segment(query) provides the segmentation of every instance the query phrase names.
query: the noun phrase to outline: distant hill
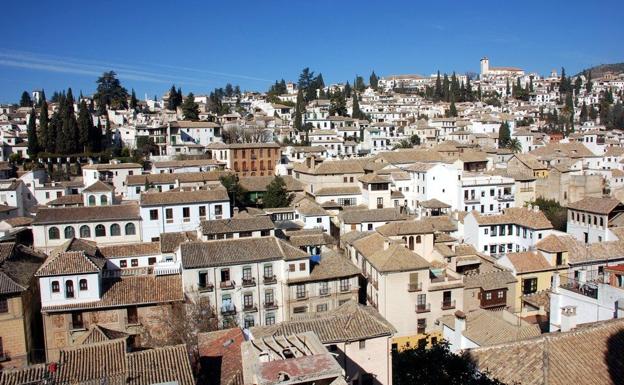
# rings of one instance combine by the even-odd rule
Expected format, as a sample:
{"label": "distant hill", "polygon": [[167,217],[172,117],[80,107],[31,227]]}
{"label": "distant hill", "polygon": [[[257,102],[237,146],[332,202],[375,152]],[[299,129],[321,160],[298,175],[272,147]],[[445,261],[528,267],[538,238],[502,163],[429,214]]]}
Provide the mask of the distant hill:
{"label": "distant hill", "polygon": [[[604,73],[609,72],[620,73],[624,73],[624,63],[615,63],[611,64],[603,64],[599,65],[586,69],[586,71],[591,71],[591,78],[597,78],[602,77]],[[581,72],[576,75],[577,76],[583,74]]]}

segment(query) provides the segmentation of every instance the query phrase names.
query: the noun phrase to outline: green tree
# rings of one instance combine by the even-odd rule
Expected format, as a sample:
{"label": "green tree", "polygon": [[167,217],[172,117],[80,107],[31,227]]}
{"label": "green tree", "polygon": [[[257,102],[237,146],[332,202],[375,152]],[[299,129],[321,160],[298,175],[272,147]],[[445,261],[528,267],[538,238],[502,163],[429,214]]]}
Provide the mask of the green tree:
{"label": "green tree", "polygon": [[130,104],[130,108],[132,109],[136,109],[138,105],[138,101],[136,97],[135,91],[133,88],[131,92]]}
{"label": "green tree", "polygon": [[27,91],[23,91],[20,101],[20,107],[31,107],[33,103],[32,102],[30,95]]}
{"label": "green tree", "polygon": [[416,384],[425,385],[504,385],[497,380],[489,378],[486,373],[480,372],[467,353],[458,355],[451,352],[447,342],[434,343],[431,347],[421,346],[393,353],[392,363],[393,385],[411,385]]}
{"label": "green tree", "polygon": [[513,138],[509,140],[506,147],[511,150],[515,153],[518,153],[522,151],[522,145],[520,141],[517,138]]}
{"label": "green tree", "polygon": [[47,150],[47,140],[49,119],[48,112],[48,106],[47,101],[43,98],[40,109],[39,126],[38,138],[39,142],[39,148],[43,151]]}
{"label": "green tree", "polygon": [[438,69],[435,83],[434,94],[434,101],[438,101],[442,100],[443,96],[442,86],[440,74],[440,72]]}
{"label": "green tree", "polygon": [[377,91],[378,88],[378,82],[379,80],[377,76],[373,70],[369,78],[369,81],[370,87]]}
{"label": "green tree", "polygon": [[352,92],[352,118],[357,119],[365,120],[366,119],[366,115],[360,110],[358,96],[356,92]]}
{"label": "green tree", "polygon": [[107,150],[111,149],[113,144],[113,134],[110,122],[110,119],[107,119],[105,124],[105,128],[104,139],[103,137],[104,142],[102,146],[102,149]]}
{"label": "green tree", "polygon": [[302,129],[303,121],[303,115],[305,112],[305,105],[303,91],[300,87],[297,93],[297,97],[296,101],[295,108],[294,127],[296,131],[300,131]]}
{"label": "green tree", "polygon": [[348,81],[347,81],[344,88],[344,95],[346,99],[351,98],[352,93],[352,89]]}
{"label": "green tree", "polygon": [[538,207],[552,224],[554,229],[559,231],[566,232],[567,220],[567,209],[559,204],[556,200],[552,199],[537,198],[535,201],[527,203]]}
{"label": "green tree", "polygon": [[396,149],[408,149],[413,148],[414,145],[408,140],[406,139],[402,139],[393,146],[393,150]]}
{"label": "green tree", "polygon": [[455,105],[455,101],[453,100],[451,100],[450,106],[448,111],[447,114],[448,117],[457,117],[458,115],[458,113]]}
{"label": "green tree", "polygon": [[356,75],[355,81],[354,84],[354,89],[359,92],[361,93],[362,92],[366,89],[366,86],[362,76]]}
{"label": "green tree", "polygon": [[195,121],[199,120],[199,105],[195,102],[193,93],[189,93],[186,98],[182,106],[182,112],[185,120]]}
{"label": "green tree", "polygon": [[98,106],[98,111],[100,115],[105,113],[107,107],[114,110],[117,109],[123,109],[127,108],[128,94],[127,90],[123,87],[122,87],[117,75],[114,71],[103,72],[96,82],[97,84],[97,89],[94,98]]}
{"label": "green tree", "polygon": [[27,133],[28,143],[27,152],[31,159],[35,158],[39,152],[39,143],[37,135],[36,118],[35,109],[32,107],[29,117],[27,128]]}
{"label": "green tree", "polygon": [[289,206],[294,198],[294,194],[288,192],[286,187],[286,183],[281,176],[277,175],[271,182],[267,187],[267,191],[263,196],[262,202],[264,208],[272,208],[285,207]]}
{"label": "green tree", "polygon": [[331,93],[330,100],[330,106],[329,111],[330,115],[335,116],[346,116],[347,112],[345,96],[338,88],[336,91]]}
{"label": "green tree", "polygon": [[509,125],[507,122],[503,122],[499,128],[499,138],[498,136],[499,141],[498,146],[499,144],[499,148],[506,148],[510,140],[510,130]]}
{"label": "green tree", "polygon": [[87,106],[86,102],[82,100],[79,105],[79,109],[77,121],[79,136],[79,140],[78,142],[80,151],[93,151],[95,146],[92,144],[96,141],[100,142],[101,138],[98,137],[96,138],[93,137],[94,132],[93,121],[91,114]]}
{"label": "green tree", "polygon": [[413,146],[417,146],[420,145],[421,141],[419,136],[415,134],[410,137],[410,142]]}
{"label": "green tree", "polygon": [[172,85],[169,91],[168,96],[167,104],[166,108],[169,110],[174,111],[182,104],[182,99],[178,93],[178,91],[175,86],[176,85]]}
{"label": "green tree", "polygon": [[238,176],[235,174],[227,174],[220,177],[220,181],[227,191],[230,198],[232,207],[244,207],[246,203],[247,191],[240,185]]}

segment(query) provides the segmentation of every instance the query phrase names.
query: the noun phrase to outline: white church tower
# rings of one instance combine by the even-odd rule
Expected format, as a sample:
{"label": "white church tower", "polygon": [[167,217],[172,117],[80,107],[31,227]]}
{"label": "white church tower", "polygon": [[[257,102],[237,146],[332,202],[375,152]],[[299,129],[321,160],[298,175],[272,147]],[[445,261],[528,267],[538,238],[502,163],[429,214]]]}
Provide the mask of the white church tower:
{"label": "white church tower", "polygon": [[481,75],[487,75],[487,74],[489,70],[489,60],[487,57],[483,57],[480,61]]}

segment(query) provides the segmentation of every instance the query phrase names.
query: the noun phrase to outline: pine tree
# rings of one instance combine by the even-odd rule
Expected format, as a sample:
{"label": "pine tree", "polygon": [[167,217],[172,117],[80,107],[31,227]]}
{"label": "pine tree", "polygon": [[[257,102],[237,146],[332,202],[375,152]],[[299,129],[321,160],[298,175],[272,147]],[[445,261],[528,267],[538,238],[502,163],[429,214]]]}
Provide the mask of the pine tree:
{"label": "pine tree", "polygon": [[186,99],[182,105],[182,112],[185,120],[195,121],[199,120],[199,105],[195,102],[193,93],[189,93]]}
{"label": "pine tree", "polygon": [[31,107],[32,105],[32,101],[30,96],[28,92],[27,91],[23,91],[20,101],[20,107]]}
{"label": "pine tree", "polygon": [[133,88],[131,92],[130,104],[130,108],[132,109],[136,109],[138,104],[138,101],[136,97],[135,91]]}
{"label": "pine tree", "polygon": [[510,130],[509,126],[507,122],[504,122],[499,128],[499,148],[506,148],[511,138],[510,135]]}
{"label": "pine tree", "polygon": [[39,152],[39,142],[37,136],[36,117],[35,110],[36,109],[32,108],[29,117],[28,126],[27,124],[28,145],[27,152],[31,159],[35,158]]}
{"label": "pine tree", "polygon": [[378,88],[378,80],[379,80],[377,76],[373,70],[369,78],[369,83],[371,88],[375,90],[379,89]]}
{"label": "pine tree", "polygon": [[274,208],[285,207],[289,206],[292,201],[294,197],[294,194],[288,192],[286,187],[286,183],[282,177],[278,175],[271,182],[267,187],[267,191],[263,196],[262,202],[263,204],[263,208]]}
{"label": "pine tree", "polygon": [[347,110],[346,106],[346,102],[344,94],[338,89],[331,94],[330,101],[330,106],[329,111],[330,115],[335,116],[346,116]]}
{"label": "pine tree", "polygon": [[47,144],[48,138],[47,140],[49,120],[48,113],[48,105],[46,100],[42,99],[40,110],[39,127],[38,137],[39,143],[38,142],[39,149],[43,151],[47,151]]}
{"label": "pine tree", "polygon": [[117,77],[117,74],[113,71],[103,72],[96,82],[98,84],[96,93],[93,95],[98,105],[98,110],[99,114],[105,114],[107,106],[113,109],[123,109],[127,108],[128,96],[128,92],[121,84]]}
{"label": "pine tree", "polygon": [[297,92],[297,96],[295,108],[294,127],[296,131],[301,131],[303,124],[303,114],[305,110],[303,91],[300,87]]}

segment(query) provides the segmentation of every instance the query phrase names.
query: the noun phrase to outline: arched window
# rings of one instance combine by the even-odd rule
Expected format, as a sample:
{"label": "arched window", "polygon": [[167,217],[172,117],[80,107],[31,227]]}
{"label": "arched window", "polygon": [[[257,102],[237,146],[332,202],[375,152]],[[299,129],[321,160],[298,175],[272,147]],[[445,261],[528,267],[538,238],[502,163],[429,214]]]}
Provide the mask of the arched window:
{"label": "arched window", "polygon": [[69,280],[65,282],[65,287],[66,293],[65,291],[66,298],[74,298],[74,290],[73,281]]}
{"label": "arched window", "polygon": [[239,170],[238,163],[236,160],[234,163],[234,170],[238,172]]}
{"label": "arched window", "polygon": [[52,293],[56,293],[60,292],[60,286],[59,281],[52,281],[51,284],[51,289]]}
{"label": "arched window", "polygon": [[125,225],[125,235],[135,235],[136,233],[136,229],[134,224],[133,223],[129,223]]}
{"label": "arched window", "polygon": [[104,225],[100,224],[98,224],[95,228],[95,236],[97,237],[101,237],[106,236],[106,231]]}
{"label": "arched window", "polygon": [[117,224],[112,224],[110,227],[110,235],[113,236],[117,236],[121,235],[120,226]]}
{"label": "arched window", "polygon": [[414,238],[415,237],[411,236],[409,238],[409,248],[410,250],[414,250]]}
{"label": "arched window", "polygon": [[108,199],[106,195],[101,195],[100,198],[100,204],[103,205],[107,205],[108,203]]}
{"label": "arched window", "polygon": [[416,237],[416,243],[419,244],[421,243],[421,236],[419,235],[417,236]]}
{"label": "arched window", "polygon": [[95,206],[96,204],[96,197],[94,195],[90,195],[88,199],[88,205],[91,206]]}
{"label": "arched window", "polygon": [[89,226],[85,225],[84,225],[80,227],[80,238],[89,238],[91,237],[90,228]]}
{"label": "arched window", "polygon": [[66,239],[70,239],[74,238],[75,234],[74,229],[72,226],[66,226],[64,229],[64,238]]}
{"label": "arched window", "polygon": [[53,227],[49,228],[49,239],[53,240],[54,239],[59,239],[60,237],[60,232],[58,228],[56,227]]}
{"label": "arched window", "polygon": [[260,160],[260,170],[265,170],[264,161],[265,160]]}
{"label": "arched window", "polygon": [[247,165],[246,161],[243,161],[242,164],[242,171],[247,171]]}
{"label": "arched window", "polygon": [[88,290],[88,283],[86,279],[80,279],[79,284],[79,288],[81,291]]}

